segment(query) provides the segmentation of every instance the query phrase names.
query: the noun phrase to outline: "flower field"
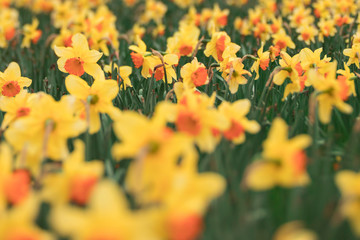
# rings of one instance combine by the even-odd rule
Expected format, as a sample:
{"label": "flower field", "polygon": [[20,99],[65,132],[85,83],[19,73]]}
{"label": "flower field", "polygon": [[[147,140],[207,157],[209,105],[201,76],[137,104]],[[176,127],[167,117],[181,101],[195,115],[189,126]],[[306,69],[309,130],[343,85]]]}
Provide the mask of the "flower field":
{"label": "flower field", "polygon": [[0,0],[0,240],[267,240],[348,240],[360,238],[360,62],[360,1],[355,0],[103,0]]}

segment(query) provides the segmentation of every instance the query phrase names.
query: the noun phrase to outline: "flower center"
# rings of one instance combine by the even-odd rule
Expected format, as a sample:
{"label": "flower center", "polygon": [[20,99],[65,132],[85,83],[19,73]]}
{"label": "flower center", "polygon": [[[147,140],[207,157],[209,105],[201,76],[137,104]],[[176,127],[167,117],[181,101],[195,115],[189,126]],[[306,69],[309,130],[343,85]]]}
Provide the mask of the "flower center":
{"label": "flower center", "polygon": [[190,240],[197,239],[203,228],[203,222],[201,216],[200,216],[196,214],[191,214],[193,215],[185,216],[178,216],[170,218],[168,222],[169,226],[169,236],[170,240],[183,240],[185,239]]}
{"label": "flower center", "polygon": [[310,34],[308,33],[302,33],[302,37],[304,41],[308,40],[310,38]]}
{"label": "flower center", "polygon": [[94,104],[98,103],[99,99],[98,95],[92,94],[93,95],[89,95],[87,101],[88,99],[88,103],[91,105],[96,105]]}
{"label": "flower center", "polygon": [[230,128],[223,133],[223,134],[226,139],[231,140],[240,136],[245,133],[244,127],[239,123],[234,120],[232,120]]}
{"label": "flower center", "polygon": [[138,53],[132,52],[131,54],[131,58],[135,66],[135,68],[140,68],[143,64],[144,61],[144,57],[142,55]]}
{"label": "flower center", "polygon": [[189,45],[184,44],[179,47],[179,52],[181,56],[186,56],[192,53],[193,47],[190,45]]}
{"label": "flower center", "polygon": [[280,49],[284,49],[287,45],[285,41],[284,40],[280,40],[276,42],[276,46]]}
{"label": "flower center", "polygon": [[228,22],[228,17],[227,15],[223,15],[219,17],[218,16],[217,21],[220,26],[226,26]]}
{"label": "flower center", "polygon": [[207,80],[207,71],[205,67],[199,67],[198,69],[191,74],[191,78],[195,86],[201,86],[205,84],[206,84]]}
{"label": "flower center", "polygon": [[157,81],[162,80],[164,76],[164,68],[162,67],[160,67],[156,69],[155,72],[154,76],[156,80]]}
{"label": "flower center", "polygon": [[30,111],[30,108],[24,107],[20,108],[19,108],[16,113],[16,117],[18,118],[29,115]]}
{"label": "flower center", "polygon": [[216,47],[215,47],[216,49],[217,57],[219,61],[223,61],[223,59],[222,55],[225,49],[225,42],[226,38],[224,35],[222,36],[221,37],[217,39],[216,43]]}
{"label": "flower center", "polygon": [[9,81],[3,85],[2,90],[2,94],[3,96],[12,97],[16,96],[19,92],[20,92],[21,88],[17,81]]}
{"label": "flower center", "polygon": [[190,112],[182,111],[184,112],[180,112],[178,116],[176,121],[176,125],[179,131],[189,133],[187,134],[194,135],[198,135],[201,131],[202,128],[199,117],[194,114],[195,113]]}
{"label": "flower center", "polygon": [[70,58],[65,62],[65,66],[64,67],[66,71],[70,74],[78,76],[82,76],[85,72],[83,67],[84,61],[83,61],[79,58]]}
{"label": "flower center", "polygon": [[261,59],[260,62],[260,68],[265,71],[269,65],[270,59],[268,58],[264,59]]}
{"label": "flower center", "polygon": [[295,173],[299,175],[305,172],[306,170],[307,161],[307,157],[304,151],[302,150],[295,152],[294,156],[293,157],[293,161]]}
{"label": "flower center", "polygon": [[[25,170],[18,170],[16,171],[15,171],[9,176],[5,179],[4,184],[4,192],[7,199],[11,204],[16,204],[20,202],[24,199],[25,199],[29,192],[31,179],[30,178],[29,172]],[[29,238],[24,238],[27,239]]]}
{"label": "flower center", "polygon": [[85,205],[87,202],[91,194],[93,188],[98,180],[96,176],[90,175],[76,175],[72,180],[70,188],[70,197],[72,201],[80,205]]}

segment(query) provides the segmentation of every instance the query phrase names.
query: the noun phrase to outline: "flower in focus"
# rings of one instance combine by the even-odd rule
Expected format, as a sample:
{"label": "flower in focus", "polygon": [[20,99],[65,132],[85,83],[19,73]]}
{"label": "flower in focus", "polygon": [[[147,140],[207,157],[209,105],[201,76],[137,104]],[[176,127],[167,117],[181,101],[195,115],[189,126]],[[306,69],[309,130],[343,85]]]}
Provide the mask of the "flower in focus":
{"label": "flower in focus", "polygon": [[112,71],[111,67],[111,64],[109,65],[104,66],[104,71],[109,74],[110,78],[111,78],[114,72],[113,71],[114,70],[116,70],[118,84],[120,81],[121,86],[125,91],[127,87],[132,87],[132,85],[131,81],[129,77],[132,73],[132,68],[129,66],[122,66],[118,67],[118,66],[115,62],[114,64],[114,68]]}
{"label": "flower in focus", "polygon": [[204,85],[208,84],[209,80],[207,70],[204,64],[199,62],[198,61],[196,57],[191,61],[191,62],[184,65],[181,69],[180,73],[182,78],[183,78],[183,82],[186,88],[190,89]]}
{"label": "flower in focus", "polygon": [[269,51],[263,52],[263,44],[262,46],[257,52],[258,57],[257,57],[250,70],[255,72],[256,74],[255,80],[259,79],[259,70],[260,68],[264,71],[268,68],[270,60],[270,53]]}
{"label": "flower in focus", "polygon": [[54,46],[55,53],[59,58],[57,62],[58,67],[60,71],[73,75],[78,76],[82,76],[85,72],[95,78],[99,75],[103,74],[101,67],[96,62],[102,57],[102,53],[95,50],[89,50],[88,42],[85,36],[79,33],[76,34],[71,37],[71,43],[72,47],[60,47]]}
{"label": "flower in focus", "polygon": [[2,74],[0,71],[0,95],[7,97],[13,97],[20,93],[20,92],[24,87],[28,87],[32,84],[32,80],[26,77],[22,77],[21,74],[21,70],[19,66],[16,62],[11,62]]}
{"label": "flower in focus", "polygon": [[223,55],[224,51],[228,48],[230,53],[235,54],[240,48],[237,44],[233,43],[232,43],[230,38],[227,34],[226,32],[215,32],[212,36],[212,37],[209,43],[207,43],[204,53],[206,57],[212,56],[217,62],[221,62],[224,60]]}
{"label": "flower in focus", "polygon": [[348,57],[349,57],[349,59],[347,63],[348,66],[352,65],[350,64],[355,64],[357,68],[360,68],[359,62],[360,60],[360,44],[353,44],[351,49],[344,49],[343,54]]}

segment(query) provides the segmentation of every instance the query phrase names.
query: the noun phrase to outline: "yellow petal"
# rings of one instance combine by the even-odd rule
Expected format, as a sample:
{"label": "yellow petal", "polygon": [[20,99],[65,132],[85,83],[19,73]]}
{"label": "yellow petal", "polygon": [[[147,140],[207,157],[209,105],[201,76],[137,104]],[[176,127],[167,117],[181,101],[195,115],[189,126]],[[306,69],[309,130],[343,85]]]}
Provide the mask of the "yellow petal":
{"label": "yellow petal", "polygon": [[65,82],[66,88],[70,94],[80,99],[86,100],[89,94],[89,90],[90,88],[87,83],[87,82],[80,78],[80,77],[73,75],[68,75],[70,76],[66,77]]}

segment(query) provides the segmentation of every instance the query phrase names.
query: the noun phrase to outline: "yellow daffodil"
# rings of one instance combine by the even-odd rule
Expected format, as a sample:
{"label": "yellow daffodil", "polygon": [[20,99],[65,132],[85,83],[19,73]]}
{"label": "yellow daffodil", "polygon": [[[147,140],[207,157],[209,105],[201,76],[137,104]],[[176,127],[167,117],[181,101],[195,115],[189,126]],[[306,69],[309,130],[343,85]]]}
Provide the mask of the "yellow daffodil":
{"label": "yellow daffodil", "polygon": [[262,46],[257,52],[258,57],[257,57],[250,70],[255,72],[256,74],[255,80],[259,79],[259,70],[260,68],[264,71],[268,68],[270,60],[270,52],[266,51],[267,52],[263,52],[263,44]]}
{"label": "yellow daffodil", "polygon": [[213,34],[211,39],[209,43],[207,43],[204,53],[207,57],[211,56],[218,62],[222,62],[224,59],[223,54],[227,47],[231,50],[228,51],[235,55],[235,53],[241,48],[236,44],[232,43],[230,38],[227,34],[226,32],[217,32]]}
{"label": "yellow daffodil", "polygon": [[247,99],[239,100],[233,103],[222,102],[219,108],[220,113],[227,117],[231,123],[229,128],[222,132],[223,136],[228,140],[236,144],[242,144],[245,140],[245,133],[247,132],[253,134],[257,133],[260,129],[260,125],[256,121],[247,119],[246,116],[249,113],[251,105],[250,101]]}
{"label": "yellow daffodil", "polygon": [[349,57],[349,59],[347,63],[348,66],[352,65],[350,64],[355,64],[357,68],[360,68],[359,62],[360,60],[360,44],[353,44],[351,49],[348,49],[350,48],[344,50],[343,53],[345,56]]}
{"label": "yellow daffodil", "polygon": [[341,75],[337,77],[339,78],[340,77],[344,78],[346,85],[348,85],[349,89],[348,91],[348,95],[350,95],[357,96],[355,86],[355,81],[353,80],[357,79],[357,78],[354,73],[351,72],[348,66],[344,63],[344,70],[341,69],[337,70],[337,73]]}
{"label": "yellow daffodil", "polygon": [[163,58],[163,64],[161,61],[157,61],[158,64],[155,66],[153,75],[157,82],[158,81],[163,80],[165,83],[165,76],[168,84],[171,84],[175,78],[176,81],[177,77],[177,76],[173,66],[178,64],[178,56],[174,54],[167,54],[161,58]]}
{"label": "yellow daffodil", "polygon": [[360,203],[359,199],[360,195],[359,189],[360,185],[360,174],[356,172],[348,170],[343,170],[338,173],[335,178],[335,182],[341,193],[342,197],[341,213],[344,217],[348,219],[354,232],[358,236],[360,236]]}
{"label": "yellow daffodil", "polygon": [[22,77],[21,74],[21,70],[19,66],[16,62],[11,62],[2,74],[2,72],[0,72],[0,95],[7,97],[13,97],[20,93],[20,92],[24,87],[28,87],[32,84],[32,80],[26,77]]}
{"label": "yellow daffodil", "polygon": [[102,77],[96,78],[92,86],[89,86],[88,83],[79,77],[74,75],[70,75],[66,78],[65,83],[66,87],[70,94],[76,97],[80,102],[80,106],[78,110],[87,122],[90,135],[97,132],[101,129],[100,113],[106,113],[110,115],[116,114],[118,110],[113,105],[112,100],[118,95],[119,89],[117,82],[113,80],[105,80],[103,74]]}
{"label": "yellow daffodil", "polygon": [[137,36],[136,39],[138,46],[134,45],[132,45],[128,48],[132,51],[131,56],[132,60],[136,69],[142,67],[141,75],[145,78],[147,78],[151,77],[154,67],[159,63],[159,59],[151,54],[151,53],[146,51],[147,47],[144,42],[143,42],[139,36]]}
{"label": "yellow daffodil", "polygon": [[349,114],[353,111],[352,107],[344,102],[348,96],[348,87],[340,81],[336,80],[336,69],[337,63],[332,61],[332,70],[324,75],[319,74],[313,70],[308,74],[311,74],[308,79],[314,79],[311,84],[316,89],[317,93],[316,99],[318,103],[318,112],[320,121],[325,124],[329,123],[331,119],[331,115],[333,107],[335,107],[339,110],[345,113]]}
{"label": "yellow daffodil", "polygon": [[51,215],[51,222],[54,228],[63,236],[71,237],[73,239],[85,240],[92,239],[108,239],[117,240],[126,239],[130,240],[141,239],[156,239],[151,234],[151,230],[148,229],[144,221],[147,220],[140,214],[136,214],[129,209],[126,198],[117,185],[109,180],[104,180],[95,187],[89,201],[88,207],[84,209],[63,205],[54,208]]}
{"label": "yellow daffodil", "polygon": [[191,89],[199,86],[206,85],[209,81],[207,70],[204,64],[199,62],[198,61],[196,57],[191,61],[192,62],[184,65],[181,69],[180,73],[183,80],[184,86],[189,89]]}
{"label": "yellow daffodil", "polygon": [[77,32],[71,39],[72,47],[60,47],[54,46],[54,50],[56,54],[59,58],[57,62],[59,70],[63,72],[78,76],[82,76],[85,72],[90,75],[94,77],[103,74],[101,67],[97,63],[103,54],[95,50],[89,50],[89,46],[87,40],[85,36]]}
{"label": "yellow daffodil", "polygon": [[6,114],[3,120],[1,125],[1,129],[4,129],[14,121],[19,118],[29,115],[32,108],[31,104],[30,103],[31,94],[27,93],[27,91],[23,90],[13,98],[1,97],[0,98],[0,110],[7,113]]}
{"label": "yellow daffodil", "polygon": [[[132,87],[132,85],[131,81],[129,77],[132,73],[132,68],[129,66],[122,66],[118,67],[118,66],[115,62],[114,64],[114,70],[116,70],[117,76],[118,74],[117,80],[120,85],[126,90],[127,87]],[[104,66],[104,71],[110,75],[110,79],[113,73],[113,72],[111,64],[109,65]]]}
{"label": "yellow daffodil", "polygon": [[35,18],[32,22],[32,24],[27,24],[23,26],[24,37],[21,46],[23,48],[29,48],[31,44],[31,43],[36,44],[39,40],[42,35],[42,31],[38,29],[39,23],[40,22],[36,19]]}
{"label": "yellow daffodil", "polygon": [[307,162],[307,158],[304,149],[311,144],[311,138],[307,135],[299,135],[291,139],[288,139],[288,127],[284,120],[278,118],[273,121],[268,137],[263,144],[263,153],[260,161],[255,162],[249,166],[245,181],[248,187],[256,191],[260,191],[270,189],[276,186],[289,187],[303,186],[309,183],[310,180],[306,170]]}
{"label": "yellow daffodil", "polygon": [[37,162],[27,162],[30,168],[37,168],[40,166],[38,161],[47,157],[57,161],[63,159],[68,155],[67,139],[77,136],[85,130],[85,122],[73,114],[75,113],[74,104],[76,99],[69,96],[62,97],[61,101],[56,102],[51,96],[44,93],[37,93],[32,99],[31,103],[33,108],[29,115],[16,119],[4,133],[6,139],[17,152],[25,151],[23,150],[26,149],[26,153],[31,156],[38,156]]}
{"label": "yellow daffodil", "polygon": [[71,202],[81,205],[85,205],[87,202],[95,185],[102,177],[104,169],[103,163],[99,161],[95,161],[85,162],[85,148],[84,143],[79,140],[75,140],[75,149],[64,162],[62,166],[62,172],[49,174],[45,177],[43,182],[42,197],[46,200],[55,204],[63,204]]}
{"label": "yellow daffodil", "polygon": [[246,75],[251,76],[250,72],[244,69],[244,65],[241,58],[231,58],[227,60],[229,61],[224,61],[220,66],[220,68],[222,72],[222,76],[226,81],[228,83],[229,89],[232,94],[235,94],[238,90],[239,85],[243,85],[247,83],[248,79],[244,76]]}

